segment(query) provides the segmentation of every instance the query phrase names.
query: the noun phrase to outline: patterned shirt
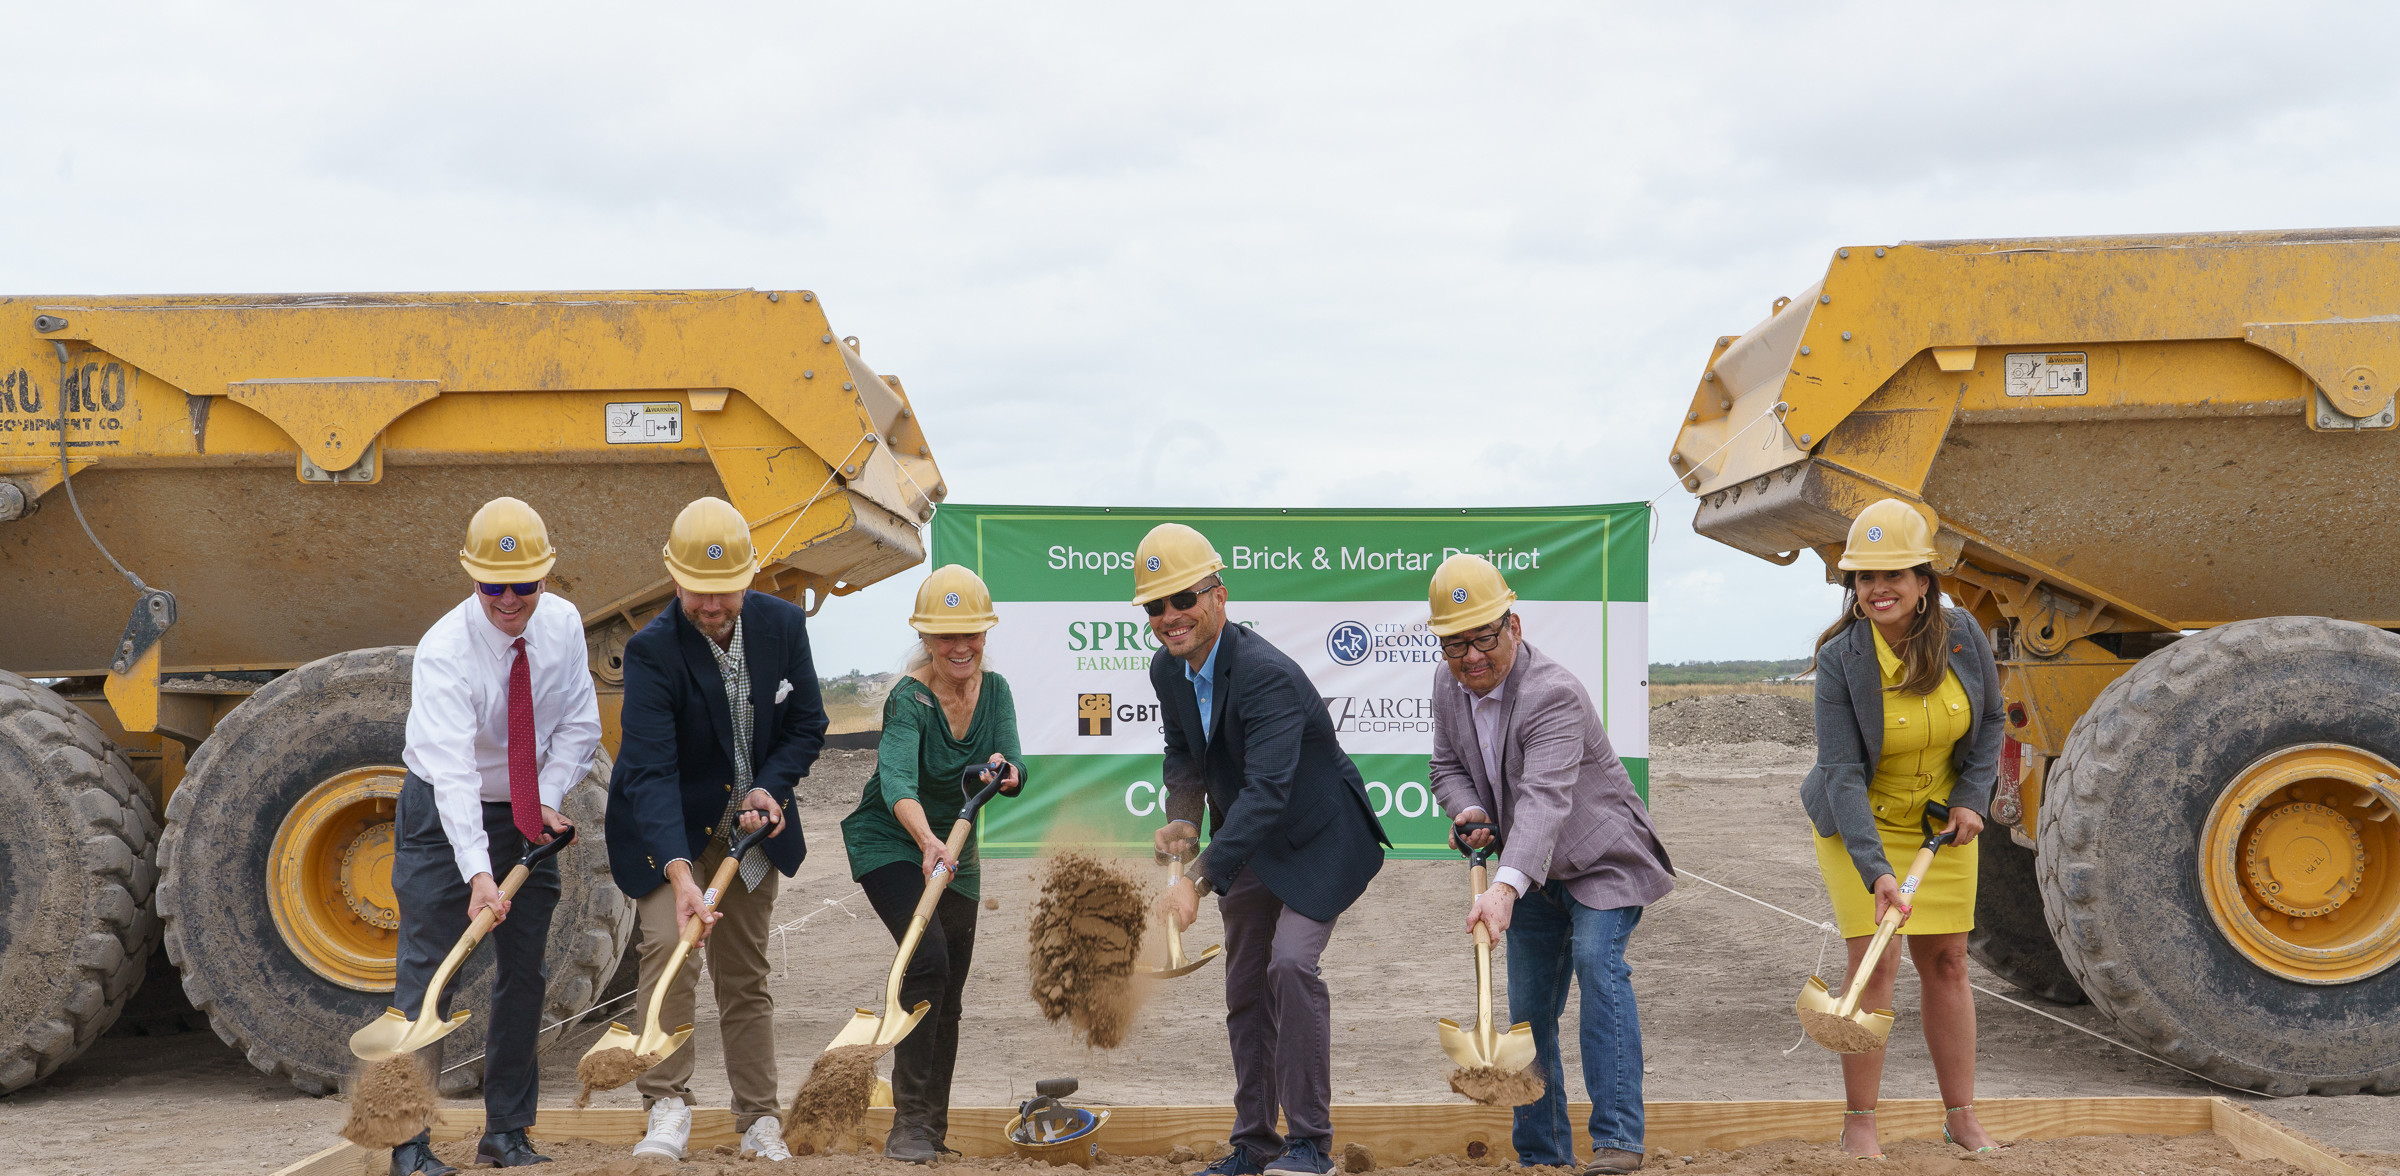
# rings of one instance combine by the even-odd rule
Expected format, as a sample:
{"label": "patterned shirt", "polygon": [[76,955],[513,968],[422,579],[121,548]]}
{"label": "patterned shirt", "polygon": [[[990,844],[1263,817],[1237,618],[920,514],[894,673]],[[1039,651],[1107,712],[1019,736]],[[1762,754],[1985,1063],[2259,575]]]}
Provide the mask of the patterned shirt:
{"label": "patterned shirt", "polygon": [[[730,641],[720,649],[713,639],[707,643],[717,662],[732,719],[735,775],[733,794],[716,836],[729,847],[738,834],[739,818],[754,783],[752,748],[755,726],[755,709],[751,695],[742,622],[737,613]],[[740,873],[746,889],[755,890],[770,866],[762,850],[754,849],[744,857]]]}

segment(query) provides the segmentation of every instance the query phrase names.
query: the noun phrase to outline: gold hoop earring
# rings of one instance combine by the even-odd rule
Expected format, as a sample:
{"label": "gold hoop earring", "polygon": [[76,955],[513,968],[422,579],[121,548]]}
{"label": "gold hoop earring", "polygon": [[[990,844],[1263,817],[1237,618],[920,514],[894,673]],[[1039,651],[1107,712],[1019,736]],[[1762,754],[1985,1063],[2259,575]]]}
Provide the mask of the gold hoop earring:
{"label": "gold hoop earring", "polygon": [[1921,596],[1916,606],[1915,611],[1920,614],[1926,613],[1929,598]]}
{"label": "gold hoop earring", "polygon": [[1852,605],[1849,611],[1855,619],[1869,619],[1863,607],[1863,602],[1854,596]]}

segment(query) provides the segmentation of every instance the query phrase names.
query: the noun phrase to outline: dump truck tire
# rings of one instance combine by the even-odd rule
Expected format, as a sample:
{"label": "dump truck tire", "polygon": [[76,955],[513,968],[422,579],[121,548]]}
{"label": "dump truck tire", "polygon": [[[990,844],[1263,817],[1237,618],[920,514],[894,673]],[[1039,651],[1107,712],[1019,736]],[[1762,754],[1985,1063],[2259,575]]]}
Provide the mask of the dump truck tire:
{"label": "dump truck tire", "polygon": [[[229,713],[195,755],[171,802],[161,854],[160,909],[167,947],[193,1005],[207,1013],[212,1028],[262,1072],[285,1077],[307,1094],[332,1094],[353,1070],[350,1035],[383,1013],[392,998],[388,945],[377,959],[356,949],[375,945],[366,915],[389,920],[393,912],[366,899],[352,932],[370,936],[330,946],[293,929],[297,896],[280,893],[273,874],[279,835],[290,852],[293,825],[322,810],[330,827],[360,830],[347,855],[389,854],[389,808],[401,771],[414,649],[391,647],[343,653],[305,665],[271,682]],[[590,1003],[615,970],[633,924],[633,906],[609,881],[603,836],[609,758],[603,752],[562,810],[580,827],[577,842],[559,856],[563,888],[547,947],[546,1048]],[[443,1093],[462,1094],[479,1084],[494,956],[488,945],[475,952],[448,985],[459,1007],[478,1013],[439,1044]],[[378,881],[371,870],[342,877],[341,901],[354,880],[363,895]],[[382,898],[389,898],[388,860],[381,865]],[[379,810],[384,824],[380,843],[373,823]]]}
{"label": "dump truck tire", "polygon": [[152,953],[143,979],[127,1000],[121,1013],[106,1035],[110,1037],[156,1037],[208,1030],[207,1016],[192,1006],[181,985],[179,975],[164,950]]}
{"label": "dump truck tire", "polygon": [[1996,975],[2018,989],[2043,1000],[2062,1005],[2081,1005],[2087,999],[2056,945],[2047,922],[2036,869],[2036,854],[2014,842],[2005,828],[1988,827],[1980,842],[1975,925],[1968,938],[1970,955]]}
{"label": "dump truck tire", "polygon": [[[2230,623],[2155,652],[2105,689],[2075,726],[2045,786],[2037,862],[2048,921],[2062,956],[2088,996],[2143,1049],[2222,1083],[2279,1096],[2400,1091],[2400,968],[2363,969],[2355,978],[2300,982],[2280,975],[2242,947],[2215,912],[2203,868],[2219,856],[2202,852],[2204,832],[2216,826],[2220,797],[2250,786],[2259,767],[2295,754],[2373,757],[2400,763],[2400,637],[2359,624],[2316,617],[2273,617]],[[2356,900],[2366,903],[2387,886],[2361,888]]]}
{"label": "dump truck tire", "polygon": [[151,909],[158,825],[147,794],[123,757],[89,718],[52,691],[0,671],[0,1095],[36,1082],[82,1052],[115,1021],[141,978],[158,939],[158,923]]}

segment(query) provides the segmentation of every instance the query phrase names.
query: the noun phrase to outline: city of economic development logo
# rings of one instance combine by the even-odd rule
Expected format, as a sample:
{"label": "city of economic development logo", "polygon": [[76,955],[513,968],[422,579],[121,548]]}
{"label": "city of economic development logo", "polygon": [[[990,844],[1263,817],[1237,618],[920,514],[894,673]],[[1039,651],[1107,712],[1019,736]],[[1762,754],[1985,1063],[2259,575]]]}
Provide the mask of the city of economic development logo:
{"label": "city of economic development logo", "polygon": [[1438,663],[1440,642],[1424,623],[1378,623],[1371,626],[1354,620],[1344,620],[1333,625],[1326,634],[1325,647],[1329,656],[1338,666],[1351,667],[1371,661],[1379,663]]}

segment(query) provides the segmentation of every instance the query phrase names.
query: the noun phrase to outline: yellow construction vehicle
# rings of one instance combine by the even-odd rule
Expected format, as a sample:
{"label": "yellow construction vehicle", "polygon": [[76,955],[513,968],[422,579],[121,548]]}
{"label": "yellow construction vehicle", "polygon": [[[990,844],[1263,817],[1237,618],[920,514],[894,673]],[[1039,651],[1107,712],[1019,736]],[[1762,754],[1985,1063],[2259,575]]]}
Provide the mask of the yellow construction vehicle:
{"label": "yellow construction vehicle", "polygon": [[[616,746],[624,642],[672,597],[659,552],[678,509],[704,494],[728,498],[748,519],[763,568],[753,586],[814,608],[923,560],[920,529],[946,491],[900,382],[868,369],[853,338],[838,339],[811,291],[50,298],[0,298],[0,678],[0,1094],[32,1082],[74,1056],[119,1015],[161,939],[191,1003],[254,1064],[311,1092],[332,1091],[348,1069],[347,1035],[382,1012],[393,986],[396,916],[389,870],[413,641],[467,591],[454,558],[466,520],[487,498],[513,494],[542,511],[561,559],[550,583],[583,611],[610,751]],[[607,756],[567,802],[585,835],[561,857],[566,888],[550,939],[549,1023],[580,1015],[616,968],[632,929],[631,903],[609,882],[601,831]],[[452,1038],[447,1090],[478,1081],[481,1018]],[[486,952],[459,976],[470,990],[491,965]]]}
{"label": "yellow construction vehicle", "polygon": [[2145,1049],[2223,1082],[2278,1094],[2400,1091],[2400,739],[2400,585],[2386,523],[2400,460],[2400,228],[2300,232],[1928,242],[1837,249],[1824,276],[1745,333],[1716,340],[1667,461],[1697,499],[1696,531],[1779,564],[1814,549],[1831,572],[1850,521],[1868,502],[1894,496],[1935,509],[1944,588],[1994,634],[2011,737],[1992,817],[2010,836],[1986,838],[1974,952],[2018,986],[2063,1001],[2088,996]]}

